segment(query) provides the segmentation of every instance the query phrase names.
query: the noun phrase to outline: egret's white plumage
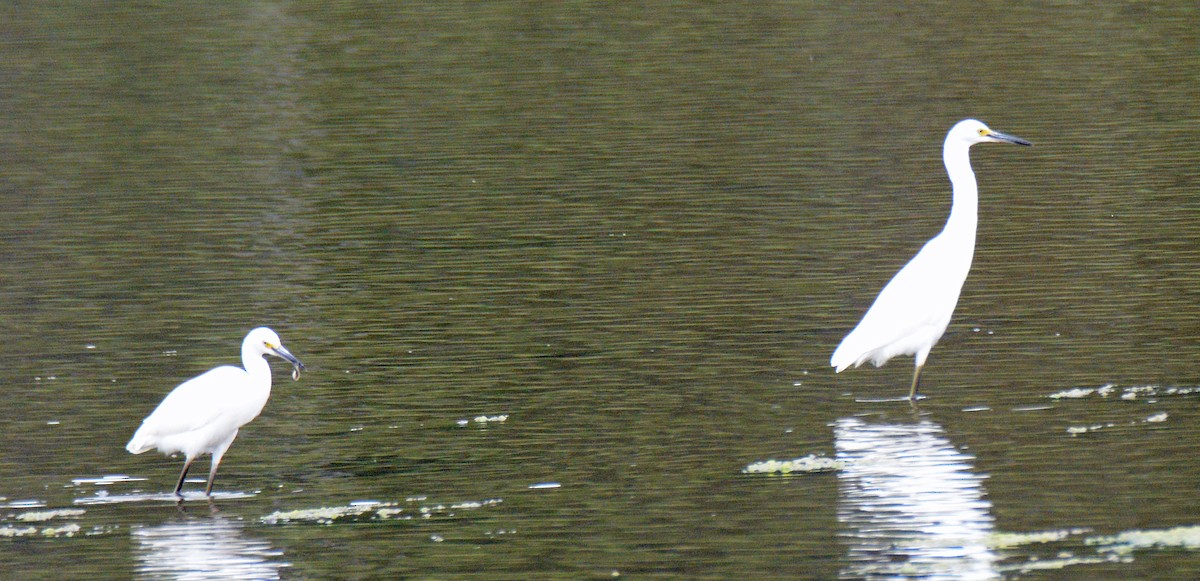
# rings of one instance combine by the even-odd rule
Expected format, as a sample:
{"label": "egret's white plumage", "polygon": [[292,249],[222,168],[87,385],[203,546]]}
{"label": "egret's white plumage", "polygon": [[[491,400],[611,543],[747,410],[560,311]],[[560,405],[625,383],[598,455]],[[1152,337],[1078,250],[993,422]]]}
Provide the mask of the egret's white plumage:
{"label": "egret's white plumage", "polygon": [[285,359],[297,369],[303,369],[304,365],[283,346],[277,334],[269,328],[259,327],[249,332],[242,343],[241,353],[244,369],[234,366],[217,367],[176,387],[143,422],[126,446],[130,453],[139,454],[155,448],[167,455],[182,453],[185,457],[185,463],[175,490],[175,495],[180,495],[184,480],[194,458],[208,452],[213,456],[205,493],[210,495],[216,471],[222,457],[232,443],[241,427],[258,416],[269,398],[272,380],[270,367],[264,355],[273,355]]}
{"label": "egret's white plumage", "polygon": [[846,336],[834,352],[830,362],[837,372],[869,361],[879,367],[896,355],[914,355],[915,368],[909,398],[915,399],[921,371],[932,348],[944,333],[950,321],[973,258],[977,221],[978,200],[976,179],[970,165],[969,148],[976,143],[997,142],[1031,145],[1028,141],[991,130],[978,120],[968,119],[956,124],[949,132],[944,143],[943,158],[953,189],[951,213],[942,232],[927,242],[917,255],[895,275],[880,293],[857,327]]}

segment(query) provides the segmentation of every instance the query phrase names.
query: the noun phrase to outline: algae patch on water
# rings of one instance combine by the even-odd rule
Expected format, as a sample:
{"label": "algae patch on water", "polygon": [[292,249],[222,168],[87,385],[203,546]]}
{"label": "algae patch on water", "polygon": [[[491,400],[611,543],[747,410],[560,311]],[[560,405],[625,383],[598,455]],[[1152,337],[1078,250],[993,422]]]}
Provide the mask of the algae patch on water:
{"label": "algae patch on water", "polygon": [[[1027,533],[995,533],[990,536],[988,546],[1009,555],[1008,562],[998,568],[999,572],[1021,574],[1035,571],[1058,570],[1085,565],[1133,562],[1137,551],[1172,550],[1200,550],[1200,525],[1188,525],[1168,529],[1130,530],[1111,535],[1096,535],[1081,538],[1089,529],[1079,528]],[[1040,557],[1029,555],[1026,561],[1017,562],[1018,554],[1013,549],[1043,544],[1053,546],[1057,544],[1054,555]],[[1094,552],[1079,554],[1075,549],[1090,547]]]}
{"label": "algae patch on water", "polygon": [[321,524],[331,524],[338,519],[347,519],[361,515],[374,510],[369,506],[338,506],[334,507],[322,507],[284,511],[277,511],[261,518],[263,524],[283,524],[291,522],[307,522]]}
{"label": "algae patch on water", "polygon": [[[1095,432],[1103,429],[1116,427],[1118,424],[1110,422],[1103,424],[1097,424],[1086,426],[1073,426],[1066,429],[1067,433],[1072,436],[1076,436],[1091,432]],[[1129,425],[1137,425],[1147,423],[1159,423],[1166,422],[1169,417],[1168,412],[1160,412],[1140,420],[1136,420],[1128,422]]]}
{"label": "algae patch on water", "polygon": [[1190,395],[1200,393],[1200,387],[1176,387],[1149,385],[1125,387],[1118,387],[1114,384],[1108,384],[1095,388],[1075,388],[1053,393],[1046,397],[1054,400],[1071,399],[1083,399],[1094,395],[1104,399],[1114,395],[1120,400],[1129,401],[1143,399]]}
{"label": "algae patch on water", "polygon": [[74,536],[82,530],[78,524],[70,523],[60,527],[45,527],[40,529],[34,526],[21,527],[7,526],[0,526],[0,537],[29,537],[33,536],[52,537],[69,537]]}
{"label": "algae patch on water", "polygon": [[21,524],[12,524],[0,525],[0,537],[72,537],[81,532],[82,528],[77,523],[68,523],[61,526],[39,526],[29,523],[45,523],[54,519],[79,517],[87,512],[82,509],[54,509],[50,510],[32,511],[21,512],[14,515],[10,514],[8,518]]}
{"label": "algae patch on water", "polygon": [[1005,549],[1022,546],[1057,542],[1065,540],[1070,537],[1087,533],[1090,529],[1082,528],[1074,528],[1072,529],[1064,529],[1021,533],[997,532],[990,534],[987,545],[995,549]]}
{"label": "algae patch on water", "polygon": [[489,424],[495,424],[507,422],[509,415],[507,414],[501,414],[489,416],[485,414],[476,416],[472,419],[460,419],[455,423],[460,427],[464,427],[470,425],[472,421],[478,426],[485,427]]}
{"label": "algae patch on water", "polygon": [[1085,544],[1097,547],[1097,552],[1126,555],[1138,550],[1174,548],[1192,550],[1200,549],[1200,525],[1193,525],[1167,529],[1147,530],[1132,530],[1109,536],[1099,536],[1086,539]]}
{"label": "algae patch on water", "polygon": [[275,512],[262,517],[259,521],[269,525],[300,523],[329,525],[338,522],[349,522],[393,520],[430,519],[436,517],[454,517],[461,511],[480,509],[500,505],[502,499],[491,499],[443,504],[414,504],[417,499],[409,499],[404,502],[356,501],[343,506],[318,507]]}
{"label": "algae patch on water", "polygon": [[792,460],[783,461],[771,459],[750,464],[741,471],[745,474],[757,474],[780,475],[827,472],[841,470],[845,464],[841,461],[817,455],[810,455]]}
{"label": "algae patch on water", "polygon": [[42,522],[57,518],[74,517],[81,516],[87,512],[82,509],[54,509],[56,510],[36,511],[32,511],[21,513],[15,516],[15,520],[26,522]]}

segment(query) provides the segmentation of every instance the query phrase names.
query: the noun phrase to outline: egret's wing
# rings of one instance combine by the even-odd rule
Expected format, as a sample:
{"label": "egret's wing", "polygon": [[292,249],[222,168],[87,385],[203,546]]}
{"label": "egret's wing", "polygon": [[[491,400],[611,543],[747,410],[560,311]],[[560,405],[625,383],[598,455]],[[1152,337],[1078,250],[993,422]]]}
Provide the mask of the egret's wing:
{"label": "egret's wing", "polygon": [[155,410],[144,421],[138,431],[139,435],[158,436],[189,432],[214,422],[222,415],[222,404],[230,400],[229,392],[246,382],[247,374],[245,370],[232,366],[223,366],[211,370],[181,384],[168,394]]}
{"label": "egret's wing", "polygon": [[944,253],[928,252],[939,240],[935,238],[915,257],[899,271],[880,293],[857,327],[847,335],[832,356],[831,363],[838,371],[871,360],[879,364],[898,354],[913,354],[923,345],[940,337],[952,315],[970,264],[968,255],[965,264],[960,260],[936,260],[934,255],[944,257]]}

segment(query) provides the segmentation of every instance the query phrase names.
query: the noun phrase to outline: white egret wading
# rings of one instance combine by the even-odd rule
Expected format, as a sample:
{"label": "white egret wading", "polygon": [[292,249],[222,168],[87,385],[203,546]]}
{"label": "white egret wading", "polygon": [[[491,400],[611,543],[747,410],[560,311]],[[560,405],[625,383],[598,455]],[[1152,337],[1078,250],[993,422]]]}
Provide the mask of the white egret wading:
{"label": "white egret wading", "polygon": [[126,446],[130,453],[139,454],[155,448],[167,455],[182,453],[186,459],[175,490],[176,496],[182,496],[181,491],[188,471],[197,456],[208,452],[212,456],[205,494],[211,496],[214,478],[221,459],[237,435],[240,428],[258,416],[269,398],[272,380],[270,367],[264,355],[279,356],[294,365],[293,378],[297,380],[304,365],[283,346],[277,334],[269,328],[259,327],[249,332],[243,341],[241,350],[243,369],[235,366],[220,366],[177,386],[143,422]]}
{"label": "white egret wading", "polygon": [[980,121],[968,119],[956,124],[949,132],[944,143],[943,160],[952,185],[953,195],[950,215],[943,231],[927,242],[917,255],[895,275],[880,293],[857,327],[844,338],[833,354],[830,363],[838,371],[870,361],[878,367],[896,355],[913,355],[915,366],[909,398],[916,399],[921,371],[932,348],[944,333],[950,321],[972,261],[976,233],[978,200],[976,179],[970,165],[969,148],[976,143],[998,142],[1029,146],[1031,142],[992,130]]}

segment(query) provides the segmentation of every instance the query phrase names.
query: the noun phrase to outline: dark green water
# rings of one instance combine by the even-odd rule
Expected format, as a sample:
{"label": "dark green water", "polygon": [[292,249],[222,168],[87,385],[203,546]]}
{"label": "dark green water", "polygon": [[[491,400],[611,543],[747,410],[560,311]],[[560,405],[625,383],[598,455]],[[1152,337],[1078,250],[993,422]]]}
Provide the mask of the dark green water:
{"label": "dark green water", "polygon": [[[985,4],[659,3],[227,3],[215,5],[77,3],[0,6],[0,421],[0,535],[0,567],[16,578],[281,578],[557,579],[906,578],[934,579],[1189,578],[1200,576],[1200,555],[1186,539],[1197,518],[1200,353],[1200,215],[1196,103],[1200,101],[1200,11],[1191,3]],[[948,127],[968,116],[1035,142],[1033,149],[981,146],[972,151],[982,199],[975,262],[949,331],[929,357],[922,404],[864,401],[905,395],[912,361],[833,375],[828,356],[893,273],[942,227],[950,203],[939,147]],[[214,504],[147,499],[170,491],[181,462],[122,449],[141,419],[180,381],[236,359],[242,335],[256,325],[270,325],[311,370],[295,384],[277,362],[273,398],[225,456]],[[784,477],[743,475],[748,463],[835,454],[849,464],[840,472]],[[1165,529],[1184,539],[1119,553],[1102,536]],[[1108,397],[1050,398],[1056,392],[1115,384]],[[1057,532],[1054,543],[1000,541],[1004,533]],[[30,512],[73,509],[43,521]]]}

